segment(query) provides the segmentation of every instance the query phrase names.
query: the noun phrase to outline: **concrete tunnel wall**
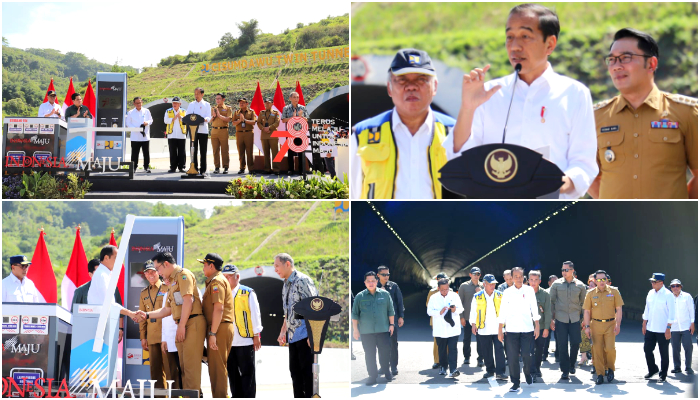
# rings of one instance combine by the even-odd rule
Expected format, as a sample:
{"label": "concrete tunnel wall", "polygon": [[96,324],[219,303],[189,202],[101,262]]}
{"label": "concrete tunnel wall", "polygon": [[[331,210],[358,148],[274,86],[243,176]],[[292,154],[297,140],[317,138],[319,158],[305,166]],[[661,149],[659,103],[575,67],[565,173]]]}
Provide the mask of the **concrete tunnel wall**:
{"label": "concrete tunnel wall", "polygon": [[273,266],[264,266],[262,275],[257,275],[254,268],[252,268],[241,271],[241,275],[240,284],[250,287],[255,290],[260,307],[263,330],[261,333],[261,341],[262,345],[278,346],[277,339],[283,323],[283,318],[284,312],[283,308],[282,291],[284,280],[279,277],[275,272]]}

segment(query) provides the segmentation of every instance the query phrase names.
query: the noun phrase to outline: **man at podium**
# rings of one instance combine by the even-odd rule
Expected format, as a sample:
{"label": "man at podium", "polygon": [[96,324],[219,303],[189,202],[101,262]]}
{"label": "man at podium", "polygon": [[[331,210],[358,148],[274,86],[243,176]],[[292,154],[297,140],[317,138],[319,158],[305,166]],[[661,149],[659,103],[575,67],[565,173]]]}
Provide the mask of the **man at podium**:
{"label": "man at podium", "polygon": [[25,255],[10,256],[11,272],[7,277],[2,280],[2,302],[44,303],[44,299],[35,286],[32,280],[26,277],[29,268],[31,264]]}
{"label": "man at podium", "polygon": [[[524,4],[511,9],[506,26],[506,48],[511,65],[515,68],[522,66],[518,80],[514,74],[484,83],[485,74],[490,67],[477,68],[464,76],[462,91],[462,104],[454,130],[454,151],[460,153],[471,148],[487,144],[504,142],[525,147],[538,152],[561,169],[565,174],[559,196],[562,200],[582,197],[598,173],[596,158],[597,144],[592,102],[589,89],[579,82],[554,72],[548,58],[556,48],[560,26],[557,14],[542,5]],[[504,117],[506,109],[510,111],[508,118]],[[507,130],[503,129],[507,121]]]}

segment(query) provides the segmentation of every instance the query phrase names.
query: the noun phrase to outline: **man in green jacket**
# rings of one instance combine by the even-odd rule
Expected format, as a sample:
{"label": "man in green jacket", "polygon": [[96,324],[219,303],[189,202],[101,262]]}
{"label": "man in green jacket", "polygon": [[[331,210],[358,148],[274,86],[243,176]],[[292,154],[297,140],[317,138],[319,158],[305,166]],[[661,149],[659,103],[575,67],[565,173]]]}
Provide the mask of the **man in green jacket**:
{"label": "man in green jacket", "polygon": [[528,277],[529,284],[535,292],[541,322],[540,326],[541,330],[539,336],[534,342],[534,356],[532,359],[532,365],[531,369],[533,376],[533,382],[536,382],[536,377],[542,377],[541,370],[542,357],[549,334],[549,329],[551,321],[551,299],[549,293],[544,289],[540,287],[541,279],[541,272],[538,270],[531,270]]}

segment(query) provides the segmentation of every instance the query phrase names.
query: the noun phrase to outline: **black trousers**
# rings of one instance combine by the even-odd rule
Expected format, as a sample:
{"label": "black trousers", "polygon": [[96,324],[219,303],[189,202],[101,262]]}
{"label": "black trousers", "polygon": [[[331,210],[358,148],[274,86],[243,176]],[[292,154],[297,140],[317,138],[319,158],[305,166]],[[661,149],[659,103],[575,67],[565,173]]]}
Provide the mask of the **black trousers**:
{"label": "black trousers", "polygon": [[391,369],[396,369],[398,364],[398,330],[400,329],[396,325],[393,333],[390,337],[391,344],[390,349],[390,365]]}
{"label": "black trousers", "polygon": [[227,367],[229,383],[232,398],[256,398],[256,382],[255,359],[255,353],[253,344],[248,346],[232,346],[227,361]]}
{"label": "black trousers", "polygon": [[523,371],[526,376],[531,374],[531,357],[530,353],[531,343],[534,339],[534,332],[509,332],[505,339],[508,343],[507,348],[508,358],[510,359],[509,366],[510,377],[512,383],[520,383],[520,369],[519,356],[522,356],[523,362]]}
{"label": "black trousers", "polygon": [[327,170],[328,170],[332,178],[336,177],[335,162],[335,158],[328,158],[324,157],[323,159]]}
{"label": "black trousers", "polygon": [[435,339],[438,347],[439,361],[440,366],[446,370],[447,370],[449,366],[449,372],[453,372],[457,370],[457,346],[459,335],[447,338],[443,338],[437,337]]}
{"label": "black trousers", "polygon": [[[644,339],[644,350],[647,366],[650,373],[655,372],[659,372],[659,377],[666,377],[667,375],[669,364],[669,351],[668,349],[670,340],[666,339],[664,333],[658,333],[647,330]],[[661,369],[656,365],[655,360],[654,353],[653,353],[657,343],[658,343],[659,351],[661,358]]]}
{"label": "black trousers", "polygon": [[581,327],[580,321],[566,323],[556,320],[555,323],[556,339],[556,343],[559,355],[560,372],[568,374],[571,368],[575,368],[576,361],[581,341]]}
{"label": "black trousers", "polygon": [[487,373],[505,374],[505,357],[503,344],[498,339],[498,335],[476,335],[478,349],[479,349],[485,363]]}
{"label": "black trousers", "polygon": [[[206,164],[207,158],[208,136],[207,134],[197,133],[194,142],[194,154],[195,152],[194,161],[194,165],[197,170],[202,174],[208,169]],[[198,159],[197,155],[199,152],[200,163],[198,163]],[[199,164],[202,167],[198,167]]]}
{"label": "black trousers", "polygon": [[134,170],[136,170],[138,165],[139,154],[139,150],[142,149],[144,160],[144,171],[148,170],[148,167],[150,163],[150,156],[149,147],[150,141],[131,141],[131,162],[132,160]]}
{"label": "black trousers", "polygon": [[541,329],[538,338],[534,340],[533,344],[532,361],[531,371],[534,373],[536,372],[540,372],[541,364],[543,360],[543,354],[546,355],[545,348],[548,339],[550,335],[546,338],[542,337],[544,329]]}
{"label": "black trousers", "polygon": [[[470,359],[471,355],[471,340],[472,336],[471,325],[467,324],[463,331],[464,332],[463,345],[463,354],[465,361]],[[477,343],[477,361],[484,360],[484,355],[479,345],[479,340],[478,335],[474,335]]]}
{"label": "black trousers", "polygon": [[168,139],[168,145],[170,157],[170,170],[183,169],[185,168],[186,158],[186,139]]}
{"label": "black trousers", "polygon": [[[365,353],[365,359],[367,371],[370,379],[375,379],[380,374],[385,375],[390,373],[389,365],[390,363],[390,351],[391,341],[389,332],[381,332],[383,333],[365,334],[361,334],[362,345]],[[377,368],[377,351],[379,354],[379,362],[380,368],[378,372]]]}
{"label": "black trousers", "polygon": [[289,344],[289,365],[293,386],[294,398],[311,398],[313,395],[313,374],[312,370],[313,358],[313,354],[305,338],[296,342]]}
{"label": "black trousers", "polygon": [[[545,352],[544,352],[542,357],[542,361],[544,361],[548,355],[549,350],[552,337],[556,337],[555,331],[552,331],[551,328],[548,336],[545,340]],[[556,350],[555,348],[555,352],[556,354]],[[549,327],[546,328],[549,329]]]}

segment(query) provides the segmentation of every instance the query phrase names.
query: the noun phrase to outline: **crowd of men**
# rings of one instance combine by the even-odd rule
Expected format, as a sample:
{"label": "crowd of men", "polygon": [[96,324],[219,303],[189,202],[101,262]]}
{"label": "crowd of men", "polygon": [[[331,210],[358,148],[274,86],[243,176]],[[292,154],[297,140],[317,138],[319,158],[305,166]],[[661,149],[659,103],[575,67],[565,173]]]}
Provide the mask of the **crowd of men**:
{"label": "crowd of men", "polygon": [[[608,53],[598,55],[620,95],[593,105],[589,88],[575,80],[555,72],[549,60],[559,41],[560,21],[555,12],[541,5],[523,4],[512,8],[506,21],[505,40],[507,54],[512,67],[520,72],[486,82],[485,76],[491,65],[473,69],[463,77],[461,104],[457,120],[430,108],[438,89],[438,76],[428,53],[418,49],[400,49],[388,70],[387,91],[394,105],[393,109],[354,125],[355,139],[350,141],[351,167],[351,194],[353,198],[400,199],[430,199],[443,197],[438,171],[449,161],[478,146],[504,142],[522,146],[541,153],[564,173],[558,198],[580,198],[587,193],[594,198],[697,198],[698,99],[661,91],[655,84],[655,74],[662,62],[658,44],[651,35],[631,28],[621,29],[615,34]],[[508,110],[507,137],[505,133],[506,110]],[[693,176],[688,183],[686,176],[688,169]]]}
{"label": "crowd of men", "polygon": [[[186,115],[196,114],[202,117],[205,122],[198,126],[196,136],[193,140],[195,156],[193,158],[195,168],[200,175],[207,175],[207,153],[210,140],[214,155],[214,174],[228,174],[230,165],[229,152],[229,130],[231,126],[235,128],[236,145],[239,157],[239,167],[238,174],[253,173],[254,126],[260,128],[264,159],[263,173],[280,175],[281,170],[279,162],[273,162],[279,151],[279,138],[270,136],[279,128],[280,124],[286,124],[293,117],[309,118],[305,105],[299,104],[299,94],[293,90],[289,95],[289,103],[282,109],[282,114],[272,109],[273,99],[269,97],[264,99],[265,109],[258,115],[250,107],[246,97],[238,98],[238,109],[225,104],[226,96],[222,93],[215,94],[215,106],[204,100],[204,89],[199,87],[194,90],[195,101],[190,103],[185,111],[181,106],[183,101],[177,96],[172,99],[172,107],[165,111],[163,120],[166,125],[165,135],[167,139],[170,159],[169,173],[184,172],[188,148],[187,139],[188,130],[183,120]],[[126,113],[124,127],[142,128],[142,132],[132,132],[130,136],[131,146],[131,161],[136,170],[138,166],[139,154],[143,156],[143,168],[146,173],[151,173],[150,158],[150,128],[153,123],[152,115],[147,108],[142,107],[143,101],[140,96],[133,99],[134,108]],[[56,102],[56,91],[48,91],[48,101],[39,107],[38,117],[57,118],[71,117],[84,118],[94,118],[87,107],[82,104],[82,98],[77,92],[72,95],[73,105],[66,109],[64,117],[61,106]],[[289,149],[287,154],[289,166],[287,170],[288,175],[295,174],[294,158],[297,158],[296,174],[306,178],[306,157],[303,153],[295,152]],[[336,175],[335,160],[332,150],[323,154],[324,166],[333,179]],[[337,138],[337,134],[329,128],[326,134]],[[211,135],[208,129],[211,124]]]}
{"label": "crowd of men", "polygon": [[[150,351],[150,379],[156,381],[155,388],[164,388],[165,380],[174,380],[173,389],[201,390],[202,360],[207,362],[213,398],[226,398],[230,392],[232,398],[254,398],[256,394],[256,369],[255,352],[261,349],[260,333],[263,329],[257,291],[240,283],[240,271],[235,265],[226,264],[217,253],[209,253],[199,261],[206,279],[206,285],[201,297],[193,271],[176,264],[175,258],[168,252],[160,252],[144,265],[143,274],[149,285],[141,291],[138,312],[122,307],[120,313],[138,323],[142,349]],[[281,253],[274,257],[275,272],[284,280],[282,295],[285,318],[277,339],[280,346],[289,346],[289,364],[294,397],[313,397],[313,357],[305,324],[293,310],[294,305],[303,299],[318,294],[313,280],[295,268],[293,259],[289,254]],[[90,281],[76,289],[72,304],[102,304],[116,260],[117,248],[110,244],[101,249],[99,258],[88,262]],[[11,274],[2,280],[2,302],[38,303],[44,301],[34,284],[26,275],[31,263],[24,255],[10,256]],[[115,291],[115,305],[123,305],[119,293]],[[123,337],[123,319],[120,319],[119,342]]]}
{"label": "crowd of men", "polygon": [[[555,358],[561,372],[560,380],[567,381],[576,373],[577,357],[580,351],[583,359],[577,365],[585,365],[585,353],[590,352],[592,359],[592,373],[597,385],[614,381],[616,360],[615,339],[620,332],[623,301],[619,289],[611,284],[611,278],[605,270],[598,270],[589,276],[587,284],[578,279],[573,262],[567,260],[562,264],[561,277],[550,275],[548,288],[541,287],[542,277],[540,270],[530,270],[526,277],[523,269],[519,267],[504,271],[501,284],[492,273],[482,277],[480,267],[472,267],[469,272],[469,279],[460,285],[457,293],[451,289],[449,277],[443,272],[436,275],[437,287],[430,290],[426,304],[434,340],[434,369],[439,368],[438,374],[453,378],[459,376],[457,343],[463,331],[463,365],[470,365],[472,336],[476,336],[476,366],[486,368],[483,378],[512,381],[511,392],[520,390],[521,363],[526,385],[531,385],[542,377],[541,364],[548,357],[550,339],[554,334],[556,343]],[[673,349],[674,373],[681,373],[681,345],[684,351],[686,374],[692,374],[692,337],[695,331],[696,302],[690,294],[682,291],[682,282],[676,278],[670,282],[671,291],[665,287],[665,273],[654,273],[649,280],[652,286],[647,296],[643,317],[644,351],[648,369],[645,379],[656,379],[660,384],[666,381],[669,365],[669,342]],[[382,374],[389,383],[398,372],[398,331],[404,320],[403,296],[397,284],[389,280],[389,267],[380,266],[377,273],[370,271],[364,275],[365,289],[354,296],[352,310],[353,338],[362,341],[368,375],[366,385],[374,385]],[[661,360],[660,368],[656,363],[654,353],[657,343]],[[377,366],[377,352],[379,356],[379,370]],[[581,339],[588,343],[585,349]]]}

